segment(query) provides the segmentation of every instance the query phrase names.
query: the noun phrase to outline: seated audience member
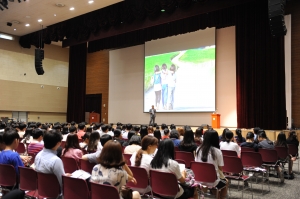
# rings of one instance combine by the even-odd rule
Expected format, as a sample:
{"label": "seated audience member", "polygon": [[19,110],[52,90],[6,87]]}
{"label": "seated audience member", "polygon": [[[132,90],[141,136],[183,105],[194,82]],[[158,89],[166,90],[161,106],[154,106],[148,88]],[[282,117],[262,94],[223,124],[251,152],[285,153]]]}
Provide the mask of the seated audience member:
{"label": "seated audience member", "polygon": [[184,132],[185,134],[184,128],[180,127],[178,128],[177,129],[177,130],[180,136],[179,139],[182,141],[184,137]]}
{"label": "seated audience member", "polygon": [[109,128],[108,130],[108,125],[105,124],[101,126],[101,130],[100,137],[105,134],[108,134]]}
{"label": "seated audience member", "polygon": [[88,151],[87,150],[87,148],[88,146],[91,133],[90,132],[86,132],[82,138],[83,142],[79,143],[80,146],[82,150]]}
{"label": "seated audience member", "polygon": [[140,136],[140,127],[138,126],[134,126],[134,128],[135,134]]}
{"label": "seated audience member", "polygon": [[272,141],[270,141],[266,135],[265,131],[262,129],[261,128],[258,132],[258,142],[259,140],[258,146],[259,148],[270,149],[274,149],[274,145]]}
{"label": "seated audience member", "polygon": [[[296,146],[298,150],[299,145],[299,141],[298,141],[296,132],[295,131],[291,131],[290,130],[289,135],[287,139],[287,144],[292,144]],[[294,155],[299,155],[297,154],[291,154]]]}
{"label": "seated audience member", "polygon": [[[284,133],[282,132],[280,132],[277,137],[277,140],[275,142],[275,147],[284,147],[288,152],[288,147],[286,137]],[[293,156],[289,155],[283,160],[288,159],[288,171],[289,173],[284,177],[290,179],[294,179],[294,176],[292,170],[293,164],[293,160],[295,160],[294,158],[292,161],[292,157]]]}
{"label": "seated audience member", "polygon": [[[95,183],[104,184],[115,186],[119,193],[121,199],[122,197],[122,187],[126,185],[127,181],[131,181],[136,184],[136,180],[128,174],[124,168],[125,164],[122,153],[122,146],[116,141],[114,141],[110,140],[105,144],[99,158],[98,159],[99,164],[95,165],[92,171],[92,175],[90,181]],[[139,199],[141,198],[139,193],[135,191],[134,191],[132,195],[132,199]]]}
{"label": "seated audience member", "polygon": [[241,129],[236,129],[235,133],[236,131],[236,136],[234,137],[237,143],[241,143],[246,142],[246,140],[243,136],[242,138],[242,133]]}
{"label": "seated audience member", "polygon": [[[101,150],[96,151],[95,153],[87,154],[83,155],[82,158],[82,159],[90,162],[91,163],[97,163],[97,158],[101,157],[100,156]],[[100,140],[101,146],[104,146],[107,141],[112,140],[112,137],[110,135],[106,134],[102,136],[101,135]]]}
{"label": "seated audience member", "polygon": [[[135,132],[134,131],[130,131],[128,134],[128,140],[124,140],[124,142],[122,146],[125,147],[131,144],[129,144],[131,138],[133,137],[131,136],[135,135]],[[140,136],[139,135],[139,137],[140,137]]]}
{"label": "seated audience member", "polygon": [[79,123],[78,126],[78,132],[77,133],[78,139],[82,139],[80,138],[85,134],[86,128],[85,123],[83,122],[81,123]]}
{"label": "seated audience member", "polygon": [[128,134],[132,129],[132,124],[128,123],[127,125],[126,123],[126,128],[122,133],[122,138],[126,140],[127,138],[128,140]]}
{"label": "seated audience member", "polygon": [[226,141],[220,142],[220,149],[223,150],[236,151],[236,152],[239,157],[240,153],[240,148],[238,144],[232,141],[234,140],[233,136],[233,132],[229,130],[225,132],[225,135]]}
{"label": "seated audience member", "polygon": [[257,145],[259,143],[258,136],[260,128],[261,127],[255,127],[254,129],[253,127],[254,137],[254,141]]}
{"label": "seated audience member", "polygon": [[209,186],[216,187],[219,189],[223,188],[220,192],[219,198],[221,199],[225,199],[227,194],[227,181],[224,177],[224,175],[222,171],[222,166],[223,168],[224,164],[222,153],[220,149],[219,148],[219,144],[218,133],[214,130],[207,130],[204,135],[204,139],[202,145],[197,149],[196,154],[195,161],[198,162],[204,162],[209,163],[214,165],[216,171],[217,177],[216,181],[214,183],[204,184],[205,185]]}
{"label": "seated audience member", "polygon": [[5,148],[5,144],[3,140],[3,137],[4,131],[0,131],[0,152],[4,150]]}
{"label": "seated audience member", "polygon": [[43,136],[44,133],[43,130],[39,129],[36,129],[32,131],[32,135],[33,139],[29,145],[28,146],[28,153],[31,153],[36,154],[41,151],[44,147]]}
{"label": "seated audience member", "polygon": [[170,130],[176,129],[176,126],[173,124],[170,125]]}
{"label": "seated audience member", "polygon": [[254,148],[254,151],[258,152],[258,146],[255,142],[254,144],[254,133],[252,132],[248,132],[246,136],[246,142],[241,143],[240,147],[253,148]]}
{"label": "seated audience member", "polygon": [[97,151],[102,149],[102,147],[100,141],[100,136],[98,132],[97,131],[93,131],[90,136],[89,141],[87,148],[87,152],[89,153],[93,153]]}
{"label": "seated audience member", "polygon": [[162,140],[159,144],[158,149],[153,159],[150,164],[151,165],[151,169],[156,170],[163,172],[168,172],[173,173],[176,177],[180,184],[178,186],[179,186],[179,190],[176,196],[177,199],[183,199],[192,198],[190,197],[198,198],[197,191],[190,187],[180,185],[181,184],[185,184],[186,173],[184,170],[181,174],[179,164],[174,159],[174,145],[171,139],[164,139],[166,140]]}
{"label": "seated audience member", "polygon": [[35,170],[38,172],[57,175],[56,176],[61,187],[62,189],[62,175],[65,175],[65,173],[63,165],[62,160],[56,155],[58,147],[60,147],[62,139],[62,136],[60,132],[54,129],[45,133],[44,138],[43,136],[44,145],[44,149],[38,153],[36,157],[35,158]]}
{"label": "seated audience member", "polygon": [[190,129],[186,129],[184,135],[184,139],[180,142],[179,146],[179,150],[181,151],[190,152],[194,154],[195,156],[195,152],[197,148],[197,146],[194,140],[194,134],[192,130]]}
{"label": "seated audience member", "polygon": [[157,128],[154,132],[154,138],[155,136],[158,140],[158,142],[162,139],[160,130],[158,129]]}
{"label": "seated audience member", "polygon": [[76,161],[79,166],[79,159],[81,159],[83,154],[83,153],[79,145],[79,143],[78,138],[76,134],[69,134],[66,141],[64,149],[62,151],[62,156],[67,157],[74,158]]}
{"label": "seated audience member", "polygon": [[194,138],[195,142],[198,146],[203,142],[203,127],[198,127],[195,132]]}
{"label": "seated audience member", "polygon": [[6,127],[6,123],[2,121],[0,123],[0,132],[4,132],[4,131]]}
{"label": "seated audience member", "polygon": [[162,136],[162,140],[170,138],[169,137],[170,133],[169,129],[165,128],[164,131],[164,136]]}
{"label": "seated audience member", "polygon": [[120,143],[121,145],[122,146],[124,142],[124,140],[122,138],[121,131],[117,129],[114,131],[114,139]]}
{"label": "seated audience member", "polygon": [[33,141],[32,133],[33,135],[33,130],[35,129],[31,128],[26,128],[25,134],[23,136],[23,140],[21,142],[25,144],[26,143],[27,144],[31,143],[32,139]]}
{"label": "seated audience member", "polygon": [[18,133],[20,137],[20,139],[23,138],[24,135],[26,130],[27,125],[24,123],[20,123],[17,130],[18,130]]}
{"label": "seated audience member", "polygon": [[153,136],[154,136],[154,130],[152,126],[149,126],[147,130],[148,134],[148,135]]}
{"label": "seated audience member", "polygon": [[[16,150],[18,146],[20,137],[19,136],[18,132],[15,130],[10,129],[10,130],[4,132],[3,137],[3,141],[5,145],[5,147],[0,154],[0,164],[6,164],[13,165],[16,171],[17,175],[19,175],[19,171],[18,166],[24,166],[24,165],[21,158],[18,153],[13,151],[14,150]],[[29,159],[25,155],[23,161],[28,161]]]}
{"label": "seated audience member", "polygon": [[66,141],[67,137],[69,134],[69,128],[66,126],[65,125],[62,129],[61,134],[62,132],[63,140],[61,141]]}
{"label": "seated audience member", "polygon": [[157,138],[156,138],[152,136],[145,136],[142,140],[141,144],[141,148],[138,151],[133,153],[130,159],[131,163],[131,166],[138,166],[146,169],[146,170],[149,175],[149,171],[151,167],[150,164],[153,158],[155,152],[157,148],[158,142]]}
{"label": "seated audience member", "polygon": [[144,136],[148,135],[147,126],[143,126],[145,125],[141,126],[140,134],[141,138],[142,140]]}
{"label": "seated audience member", "polygon": [[173,142],[175,147],[179,147],[180,143],[181,142],[179,138],[179,134],[177,130],[176,129],[172,129],[170,134],[170,138]]}
{"label": "seated audience member", "polygon": [[225,128],[225,130],[224,128],[221,136],[219,136],[219,142],[226,142],[226,136],[225,136],[227,131],[231,131],[227,128]]}
{"label": "seated audience member", "polygon": [[[124,154],[134,154],[132,153],[139,151],[137,150],[141,149],[141,140],[140,136],[136,135],[135,135],[131,136],[131,137],[129,141],[129,145],[125,147],[124,152]],[[131,132],[128,134],[129,135]]]}
{"label": "seated audience member", "polygon": [[161,126],[161,136],[164,136],[164,129],[168,128],[168,126],[167,125],[163,123]]}
{"label": "seated audience member", "polygon": [[114,132],[113,125],[114,124],[110,124],[109,126],[108,124],[108,132],[107,133],[111,136],[113,137],[114,135],[113,130]]}

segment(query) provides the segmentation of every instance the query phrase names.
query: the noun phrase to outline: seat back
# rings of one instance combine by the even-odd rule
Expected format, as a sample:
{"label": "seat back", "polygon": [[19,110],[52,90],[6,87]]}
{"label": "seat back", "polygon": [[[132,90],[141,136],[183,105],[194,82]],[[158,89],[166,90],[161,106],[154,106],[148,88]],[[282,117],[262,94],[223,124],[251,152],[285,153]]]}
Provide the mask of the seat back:
{"label": "seat back", "polygon": [[26,149],[24,143],[20,142],[18,145],[17,149],[16,150],[17,153],[21,154],[25,153]]}
{"label": "seat back", "polygon": [[276,146],[275,149],[277,152],[278,158],[281,159],[286,159],[287,158],[289,154],[288,153],[288,148],[284,147],[282,147]]}
{"label": "seat back", "polygon": [[19,165],[20,178],[20,182],[19,187],[21,190],[28,191],[32,191],[37,189],[37,173],[34,169],[25,167],[20,167]]}
{"label": "seat back", "polygon": [[228,150],[220,150],[222,151],[222,155],[225,156],[232,156],[237,157],[237,152],[236,151]]}
{"label": "seat back", "polygon": [[166,197],[175,197],[177,194],[179,190],[178,183],[176,177],[173,173],[163,172],[158,171],[154,170],[150,170],[150,185],[152,189],[153,192],[159,195]]}
{"label": "seat back", "polygon": [[138,188],[145,189],[148,187],[149,183],[149,179],[148,174],[145,168],[133,166],[128,166],[132,172],[133,174],[133,175],[138,183],[136,184],[133,183],[129,181],[127,182],[127,186],[134,188]]}
{"label": "seat back", "polygon": [[195,180],[199,182],[208,183],[213,183],[216,181],[217,177],[216,171],[214,165],[209,163],[199,162],[191,162],[191,171],[192,169],[195,175]]}
{"label": "seat back", "polygon": [[123,154],[123,156],[127,165],[131,165],[130,159],[132,155],[133,154]]}
{"label": "seat back", "polygon": [[241,154],[241,158],[242,164],[244,167],[261,167],[263,163],[261,154],[260,153],[252,152],[243,152],[242,150]]}
{"label": "seat back", "polygon": [[238,174],[242,172],[243,171],[243,167],[241,159],[237,157],[231,156],[223,156],[224,164],[223,168],[223,172],[230,173]]}
{"label": "seat back", "polygon": [[296,145],[292,144],[288,144],[288,153],[293,156],[296,156],[298,153],[298,147]]}
{"label": "seat back", "polygon": [[80,159],[80,165],[81,169],[89,173],[92,173],[93,168],[96,164],[95,163],[91,163],[88,161],[87,161]]}
{"label": "seat back", "polygon": [[64,199],[89,199],[89,189],[86,180],[85,180],[78,178],[74,178],[66,176],[62,176],[63,183],[63,187]]}
{"label": "seat back", "polygon": [[54,174],[48,174],[37,172],[38,180],[38,194],[40,198],[57,198],[60,193],[60,185],[57,178]]}
{"label": "seat back", "polygon": [[262,157],[262,161],[266,163],[273,163],[277,162],[278,158],[277,151],[273,149],[259,149],[259,153],[260,153]]}
{"label": "seat back", "polygon": [[68,173],[72,173],[77,170],[79,170],[78,165],[75,159],[74,158],[66,157],[62,156],[61,158],[63,163],[65,172]]}
{"label": "seat back", "polygon": [[90,183],[91,189],[91,199],[120,199],[120,197],[118,191],[114,186],[102,184],[97,184],[92,182]]}
{"label": "seat back", "polygon": [[254,148],[246,147],[241,147],[241,152],[255,152]]}
{"label": "seat back", "polygon": [[0,186],[4,186],[11,187],[15,185],[16,183],[16,171],[14,167],[14,166],[6,164],[0,164]]}
{"label": "seat back", "polygon": [[194,161],[195,158],[194,157],[193,153],[189,152],[177,151],[175,151],[175,159],[180,159],[185,161],[185,164],[187,168],[190,168],[191,166],[191,162]]}

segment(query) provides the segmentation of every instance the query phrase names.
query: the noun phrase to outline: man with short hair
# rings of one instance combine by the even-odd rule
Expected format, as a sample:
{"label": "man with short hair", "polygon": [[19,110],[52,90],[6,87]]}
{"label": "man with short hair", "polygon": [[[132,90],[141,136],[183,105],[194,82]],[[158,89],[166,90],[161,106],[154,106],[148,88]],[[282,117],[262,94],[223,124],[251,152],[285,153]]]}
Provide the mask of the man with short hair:
{"label": "man with short hair", "polygon": [[126,126],[126,128],[124,132],[122,134],[122,138],[124,139],[128,139],[128,134],[130,130],[131,132],[132,128],[132,124],[128,123]]}
{"label": "man with short hair", "polygon": [[24,135],[26,130],[26,124],[24,123],[20,123],[18,129],[18,133],[21,139],[22,138],[23,138]]}
{"label": "man with short hair", "polygon": [[77,133],[78,139],[82,139],[81,138],[85,133],[86,130],[85,123],[81,122],[83,123],[79,123],[78,125],[78,129],[79,129]]}
{"label": "man with short hair", "polygon": [[28,146],[28,153],[38,154],[36,153],[38,153],[42,150],[44,146],[43,137],[43,132],[44,134],[43,130],[37,129],[35,129],[32,131],[32,135],[33,139],[29,145]]}
{"label": "man with short hair", "polygon": [[153,107],[149,110],[150,116],[150,120],[149,125],[153,124],[154,122],[155,124],[156,110],[154,107],[154,105],[151,106]]}
{"label": "man with short hair", "polygon": [[57,175],[56,176],[61,187],[62,189],[62,175],[65,175],[65,173],[62,161],[58,156],[57,158],[57,150],[60,146],[61,144],[62,136],[60,132],[56,130],[53,129],[45,133],[44,138],[43,136],[44,145],[44,149],[38,153],[36,157],[35,158],[35,170],[38,172]]}
{"label": "man with short hair", "polygon": [[42,125],[40,122],[37,122],[36,124],[36,128],[37,128],[41,129]]}

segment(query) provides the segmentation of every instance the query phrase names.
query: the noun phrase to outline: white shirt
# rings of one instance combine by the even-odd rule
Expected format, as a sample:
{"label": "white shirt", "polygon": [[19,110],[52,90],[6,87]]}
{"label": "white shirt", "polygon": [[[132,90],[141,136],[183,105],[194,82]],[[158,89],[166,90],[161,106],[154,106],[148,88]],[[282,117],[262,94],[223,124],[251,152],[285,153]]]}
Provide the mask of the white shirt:
{"label": "white shirt", "polygon": [[25,131],[18,131],[18,133],[21,139],[22,137],[23,139],[23,137],[25,133]]}
{"label": "white shirt", "polygon": [[128,131],[124,131],[124,133],[122,133],[122,138],[124,139],[128,139]]}
{"label": "white shirt", "polygon": [[[151,167],[150,164],[153,158],[153,156],[148,154],[142,154],[141,164],[140,167],[144,168],[147,172],[149,176],[149,171]],[[137,152],[134,152],[131,157],[130,159],[131,163],[131,166],[135,166],[135,161]]]}
{"label": "white shirt", "polygon": [[220,150],[225,150],[236,151],[238,156],[240,155],[240,147],[234,142],[228,142],[230,143],[224,142],[220,142]]}
{"label": "white shirt", "polygon": [[110,135],[110,136],[114,137],[114,133],[111,131],[107,131],[109,132],[101,132],[100,137],[101,137],[106,134]]}
{"label": "white shirt", "polygon": [[66,141],[67,139],[67,137],[69,134],[70,133],[63,135],[63,137],[62,141]]}
{"label": "white shirt", "polygon": [[[213,164],[215,168],[216,172],[218,178],[217,179],[214,183],[209,183],[206,185],[211,186],[215,186],[219,183],[220,179],[219,173],[218,170],[219,170],[218,167],[220,166],[224,166],[223,158],[221,150],[214,147],[213,148],[214,152],[215,150],[215,154],[216,156],[214,161],[210,152],[208,153],[207,162],[208,163]],[[196,155],[195,160],[197,162],[204,162],[201,159],[202,155],[202,151],[200,150],[198,155]],[[199,149],[195,150],[198,151],[198,150]]]}
{"label": "white shirt", "polygon": [[141,149],[141,146],[133,144],[131,145],[126,146],[124,150],[124,154],[132,154],[136,152]]}

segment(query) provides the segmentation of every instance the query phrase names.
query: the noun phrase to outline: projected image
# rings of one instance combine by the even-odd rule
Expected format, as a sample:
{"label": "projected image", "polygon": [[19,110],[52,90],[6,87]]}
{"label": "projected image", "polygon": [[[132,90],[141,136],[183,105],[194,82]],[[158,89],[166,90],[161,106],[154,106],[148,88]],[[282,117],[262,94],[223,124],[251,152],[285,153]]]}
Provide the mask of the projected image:
{"label": "projected image", "polygon": [[167,53],[157,55],[147,56],[145,57],[144,90],[144,111],[147,113],[153,104],[158,112],[204,112],[215,111],[215,45]]}

